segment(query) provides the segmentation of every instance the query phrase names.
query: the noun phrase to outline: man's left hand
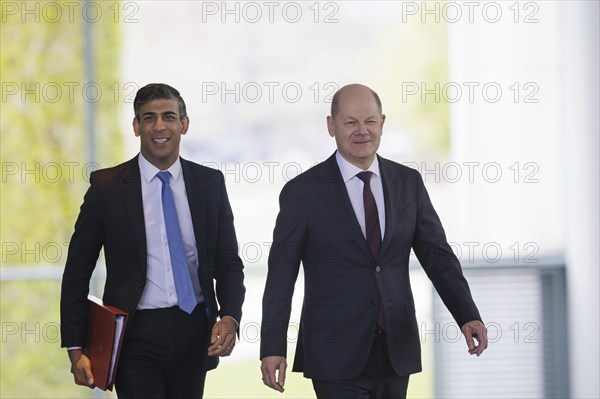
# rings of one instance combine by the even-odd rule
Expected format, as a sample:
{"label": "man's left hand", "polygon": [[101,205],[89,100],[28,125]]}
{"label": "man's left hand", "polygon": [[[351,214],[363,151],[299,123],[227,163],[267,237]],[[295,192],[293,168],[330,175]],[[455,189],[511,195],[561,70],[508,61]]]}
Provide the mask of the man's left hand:
{"label": "man's left hand", "polygon": [[237,324],[235,320],[229,316],[225,316],[214,325],[212,329],[211,340],[211,345],[208,349],[208,356],[229,356],[232,352],[236,342],[236,338]]}
{"label": "man's left hand", "polygon": [[[465,337],[469,350],[468,351],[471,355],[476,354],[474,355],[480,356],[482,352],[486,349],[488,345],[487,330],[483,323],[478,320],[474,320],[466,323],[461,327],[461,331]],[[477,345],[475,345],[474,338],[477,340]]]}

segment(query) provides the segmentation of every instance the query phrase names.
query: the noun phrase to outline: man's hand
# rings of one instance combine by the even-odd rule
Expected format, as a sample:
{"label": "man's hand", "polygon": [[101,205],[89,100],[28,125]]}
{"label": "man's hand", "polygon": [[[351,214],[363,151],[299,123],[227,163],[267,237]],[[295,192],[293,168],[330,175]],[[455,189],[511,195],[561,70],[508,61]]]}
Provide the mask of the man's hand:
{"label": "man's hand", "polygon": [[71,362],[71,372],[74,376],[74,382],[78,385],[83,385],[91,388],[95,387],[94,383],[94,379],[91,370],[91,363],[88,357],[82,353],[82,349],[73,349],[68,351],[68,355]]}
{"label": "man's hand", "polygon": [[280,392],[284,392],[285,373],[286,371],[287,365],[285,357],[281,356],[268,356],[262,359],[261,370],[263,383],[269,387]]}
{"label": "man's hand", "polygon": [[211,340],[211,345],[208,349],[208,356],[229,356],[232,352],[236,342],[236,338],[237,324],[235,320],[229,316],[225,316],[214,325],[212,329]]}
{"label": "man's hand", "polygon": [[[476,354],[474,355],[480,356],[482,352],[486,349],[488,345],[487,330],[481,321],[475,320],[465,323],[461,328],[462,332],[465,337],[469,349],[468,351],[471,355]],[[473,337],[477,340],[478,345],[475,345]]]}

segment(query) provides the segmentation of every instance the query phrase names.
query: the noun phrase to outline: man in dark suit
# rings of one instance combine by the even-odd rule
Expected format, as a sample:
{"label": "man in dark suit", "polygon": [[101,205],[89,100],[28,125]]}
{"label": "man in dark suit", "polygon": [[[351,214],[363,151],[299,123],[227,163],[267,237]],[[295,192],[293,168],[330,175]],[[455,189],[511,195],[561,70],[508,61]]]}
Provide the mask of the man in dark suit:
{"label": "man in dark suit", "polygon": [[105,247],[106,281],[103,298],[104,304],[114,306],[128,312],[129,318],[115,384],[119,397],[160,398],[202,398],[206,371],[217,366],[219,356],[229,356],[234,347],[245,293],[242,262],[238,255],[233,219],[222,173],[179,157],[180,137],[188,132],[189,122],[184,101],[177,90],[165,84],[150,84],[138,90],[134,103],[133,129],[140,140],[140,154],[128,162],[92,173],[90,177],[91,184],[85,196],[70,244],[62,282],[61,303],[61,324],[62,346],[67,347],[75,383],[93,388],[94,382],[89,360],[82,352],[87,331],[89,282],[101,249]]}
{"label": "man in dark suit", "polygon": [[343,87],[334,96],[327,122],[329,133],[336,140],[337,152],[329,158],[287,183],[280,194],[280,209],[275,228],[263,301],[261,355],[264,384],[283,393],[285,379],[287,332],[294,286],[302,261],[305,278],[305,288],[297,348],[293,368],[312,380],[318,398],[402,398],[406,396],[409,375],[421,371],[420,342],[408,270],[411,247],[465,336],[470,353],[479,356],[487,346],[487,334],[458,261],[447,242],[444,231],[418,172],[377,155],[385,119],[378,95],[366,86],[354,84]]}

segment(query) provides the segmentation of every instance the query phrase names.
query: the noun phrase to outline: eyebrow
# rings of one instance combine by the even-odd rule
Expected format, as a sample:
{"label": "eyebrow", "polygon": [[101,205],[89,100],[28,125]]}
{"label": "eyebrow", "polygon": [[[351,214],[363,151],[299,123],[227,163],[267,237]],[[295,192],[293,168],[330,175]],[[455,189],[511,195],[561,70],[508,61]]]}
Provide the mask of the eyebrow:
{"label": "eyebrow", "polygon": [[[348,120],[358,121],[360,120],[352,116],[347,116],[345,120],[347,121]],[[379,116],[375,115],[370,115],[372,116],[368,116],[365,120],[375,119]]]}
{"label": "eyebrow", "polygon": [[[156,112],[152,112],[148,111],[149,112],[144,112],[142,115],[142,117],[147,116],[154,116],[158,114]],[[169,115],[173,115],[177,116],[177,113],[173,111],[166,111],[161,114],[166,116]]]}

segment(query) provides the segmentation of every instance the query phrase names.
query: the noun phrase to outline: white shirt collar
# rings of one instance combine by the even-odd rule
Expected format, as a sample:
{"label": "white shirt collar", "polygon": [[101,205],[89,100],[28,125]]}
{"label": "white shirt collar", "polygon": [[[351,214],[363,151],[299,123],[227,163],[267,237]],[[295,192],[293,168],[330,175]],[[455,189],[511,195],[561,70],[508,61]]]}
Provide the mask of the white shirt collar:
{"label": "white shirt collar", "polygon": [[[153,165],[140,153],[138,158],[138,162],[140,169],[141,174],[146,182],[150,182],[156,175],[156,174],[162,170]],[[174,181],[178,180],[181,172],[181,164],[179,156],[173,165],[167,169],[170,173]]]}
{"label": "white shirt collar", "polygon": [[[350,179],[354,178],[357,174],[364,171],[364,170],[354,165],[349,162],[336,150],[336,160],[343,178],[344,182],[347,183]],[[374,160],[367,170],[372,172],[375,176],[380,176],[380,172],[378,160],[377,156],[375,156]]]}

